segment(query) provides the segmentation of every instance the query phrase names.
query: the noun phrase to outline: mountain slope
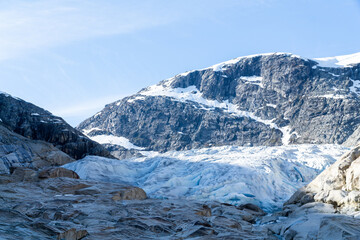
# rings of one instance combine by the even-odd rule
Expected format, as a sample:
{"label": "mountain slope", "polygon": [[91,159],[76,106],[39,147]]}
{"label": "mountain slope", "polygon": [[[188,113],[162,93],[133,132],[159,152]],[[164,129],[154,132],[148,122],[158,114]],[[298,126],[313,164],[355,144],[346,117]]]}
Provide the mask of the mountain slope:
{"label": "mountain slope", "polygon": [[91,137],[99,136],[122,137],[127,139],[132,143],[147,150],[165,151],[187,149],[210,146],[233,145],[246,146],[271,145],[283,145],[295,143],[331,143],[342,144],[360,125],[360,119],[357,115],[360,104],[360,64],[334,68],[322,67],[315,61],[284,53],[276,53],[242,57],[204,69],[187,72],[163,81],[157,85],[146,88],[133,95],[108,105],[100,112],[80,124],[77,128]]}
{"label": "mountain slope", "polygon": [[87,155],[95,155],[107,157],[111,157],[110,153],[101,145],[89,139],[80,132],[69,125],[61,118],[53,115],[49,112],[41,108],[5,93],[0,93],[0,122],[10,130],[27,138],[34,140],[41,140],[52,144],[57,148],[66,153],[76,160],[84,157]]}

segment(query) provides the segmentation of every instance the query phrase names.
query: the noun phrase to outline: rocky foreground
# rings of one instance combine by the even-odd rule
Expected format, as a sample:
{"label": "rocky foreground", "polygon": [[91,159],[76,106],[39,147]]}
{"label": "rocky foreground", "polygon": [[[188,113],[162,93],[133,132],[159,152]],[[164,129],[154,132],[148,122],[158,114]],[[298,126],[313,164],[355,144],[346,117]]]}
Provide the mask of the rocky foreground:
{"label": "rocky foreground", "polygon": [[205,202],[173,200],[147,199],[146,193],[140,188],[118,184],[87,181],[79,179],[76,173],[62,168],[52,168],[38,172],[24,168],[16,168],[11,175],[2,175],[0,179],[0,205],[0,235],[2,239],[134,239],[188,239],[192,238],[217,239],[272,239],[266,228],[258,227],[253,225],[258,217],[265,215],[263,211],[255,205],[249,204],[238,207],[217,202]]}
{"label": "rocky foreground", "polygon": [[[282,211],[271,214],[266,213],[254,204],[247,204],[238,206],[212,201],[202,201],[158,199],[149,199],[146,194],[141,188],[115,183],[106,183],[82,180],[75,172],[62,168],[49,168],[39,171],[26,168],[12,168],[12,174],[0,175],[0,233],[1,239],[64,239],[68,240],[87,239],[328,239],[360,239],[360,220],[355,213],[351,215],[339,214],[339,209],[333,204],[317,202],[313,198],[302,195],[301,201],[288,203]],[[299,199],[296,194],[292,199]]]}

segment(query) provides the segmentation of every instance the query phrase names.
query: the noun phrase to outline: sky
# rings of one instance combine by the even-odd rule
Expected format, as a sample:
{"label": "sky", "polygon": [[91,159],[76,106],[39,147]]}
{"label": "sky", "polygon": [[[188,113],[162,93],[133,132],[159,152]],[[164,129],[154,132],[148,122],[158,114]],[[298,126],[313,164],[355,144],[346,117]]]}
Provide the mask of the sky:
{"label": "sky", "polygon": [[143,88],[188,70],[199,69],[237,57],[260,53],[277,52],[290,52],[308,58],[336,56],[360,52],[360,0],[220,0],[139,0],[135,1],[111,0],[104,1],[98,0],[18,0],[10,1],[0,0],[0,90],[33,103],[63,118],[74,126],[99,111],[107,104],[137,92]]}

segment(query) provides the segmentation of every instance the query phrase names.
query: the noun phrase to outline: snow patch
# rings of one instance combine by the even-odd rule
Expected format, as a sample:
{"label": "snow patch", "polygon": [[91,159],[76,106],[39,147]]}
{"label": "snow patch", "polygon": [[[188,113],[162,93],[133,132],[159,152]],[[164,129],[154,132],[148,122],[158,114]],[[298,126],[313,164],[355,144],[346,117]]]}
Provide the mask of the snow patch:
{"label": "snow patch", "polygon": [[260,76],[241,76],[240,79],[244,80],[246,84],[252,84],[260,86],[261,88],[265,88],[264,87],[262,83],[263,78]]}
{"label": "snow patch", "polygon": [[319,66],[326,67],[351,67],[352,64],[355,64],[360,63],[360,52],[358,52],[358,53],[346,55],[331,57],[319,58],[315,58],[313,59],[319,63]]}
{"label": "snow patch", "polygon": [[21,99],[17,97],[13,97],[13,96],[5,92],[0,91],[0,95],[1,94],[7,97],[10,97],[17,100],[21,100]]}
{"label": "snow patch", "polygon": [[328,72],[329,74],[335,77],[338,77],[341,76],[330,72]]}
{"label": "snow patch", "polygon": [[95,128],[85,129],[83,129],[82,132],[83,134],[88,135],[90,132],[95,131],[100,131],[104,130],[97,127],[93,127]]}
{"label": "snow patch", "polygon": [[[229,65],[233,65],[237,63],[241,60],[247,58],[251,58],[261,56],[280,55],[288,55],[291,57],[301,58],[300,56],[289,53],[281,52],[272,52],[274,53],[269,53],[257,54],[253,55],[243,56],[236,58],[220,63],[219,63],[207,68],[201,69],[199,70],[210,70],[208,69],[215,71],[221,71],[225,70],[225,67]],[[307,60],[306,58],[305,60]],[[188,71],[187,73],[189,73]]]}
{"label": "snow patch", "polygon": [[107,144],[118,145],[128,149],[144,150],[145,148],[137,146],[131,143],[130,140],[124,137],[120,137],[112,135],[101,135],[89,136],[88,134],[93,131],[103,131],[103,129],[96,127],[95,128],[85,129],[82,130],[82,134],[83,132],[88,138],[101,144]]}
{"label": "snow patch", "polygon": [[121,182],[138,186],[144,189],[150,198],[156,198],[214,200],[235,204],[241,204],[249,202],[255,203],[270,211],[279,207],[298,189],[313,180],[321,171],[334,162],[341,155],[349,149],[338,145],[290,145],[292,146],[268,147],[241,147],[229,146],[168,152],[163,154],[155,153],[148,157],[127,159],[121,161],[93,156],[89,156],[81,160],[70,163],[63,166],[78,173],[81,178],[98,181]]}
{"label": "snow patch", "polygon": [[290,132],[291,130],[289,126],[286,126],[282,128],[283,136],[282,141],[283,145],[288,145],[290,141],[291,136],[292,134]]}
{"label": "snow patch", "polygon": [[134,149],[139,150],[143,150],[146,148],[139,147],[131,143],[128,139],[124,137],[120,137],[112,135],[97,135],[95,136],[88,136],[91,140],[95,141],[101,144],[109,144],[118,145],[123,147],[127,149]]}
{"label": "snow patch", "polygon": [[350,79],[351,80],[353,84],[350,88],[350,91],[356,94],[356,95],[360,95],[360,80],[356,80]]}
{"label": "snow patch", "polygon": [[242,59],[245,57],[240,57],[238,58],[237,58],[230,60],[217,64],[214,65],[208,68],[204,69],[205,70],[212,69],[210,70],[217,71],[223,71],[225,66],[232,65],[237,63]]}
{"label": "snow patch", "polygon": [[[145,100],[145,97],[141,96],[136,96],[136,97],[128,99],[127,102],[130,103],[134,102],[135,101],[141,100]],[[118,104],[120,105],[119,102]]]}
{"label": "snow patch", "polygon": [[101,111],[99,112],[94,115],[94,118],[101,115],[103,113]]}
{"label": "snow patch", "polygon": [[[281,55],[287,55],[291,57],[301,58],[307,61],[308,61],[308,59],[300,57],[300,56],[292,54],[293,53],[279,52],[273,52],[271,53],[266,53],[250,55],[238,57],[227,61],[216,64],[206,68],[201,69],[197,69],[178,74],[175,77],[185,77],[186,76],[193,72],[200,71],[211,70],[217,72],[221,72],[225,70],[227,66],[236,64],[237,63],[242,59],[251,58],[262,56]],[[174,78],[174,77],[172,77],[164,81],[168,81],[164,84],[169,84]],[[223,77],[227,77],[226,75],[222,75]]]}
{"label": "snow patch", "polygon": [[345,95],[333,94],[323,94],[325,95],[311,96],[314,98],[325,98],[340,99],[345,99],[346,97]]}
{"label": "snow patch", "polygon": [[278,106],[274,104],[266,104],[266,106],[270,107],[275,108]]}

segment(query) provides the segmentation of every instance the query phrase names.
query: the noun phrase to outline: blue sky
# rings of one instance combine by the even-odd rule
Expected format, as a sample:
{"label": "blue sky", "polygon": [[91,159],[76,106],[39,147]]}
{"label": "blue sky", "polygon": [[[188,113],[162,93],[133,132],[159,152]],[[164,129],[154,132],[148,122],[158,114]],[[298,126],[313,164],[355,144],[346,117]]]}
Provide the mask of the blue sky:
{"label": "blue sky", "polygon": [[142,88],[182,72],[205,67],[240,56],[259,53],[276,52],[289,52],[309,58],[334,56],[360,52],[360,0],[224,0],[220,1],[210,0],[144,0],[132,1],[112,0],[104,1],[64,0],[0,1],[0,90],[6,92],[42,107],[62,117],[74,126],[81,121],[99,111],[106,104],[136,92]]}

